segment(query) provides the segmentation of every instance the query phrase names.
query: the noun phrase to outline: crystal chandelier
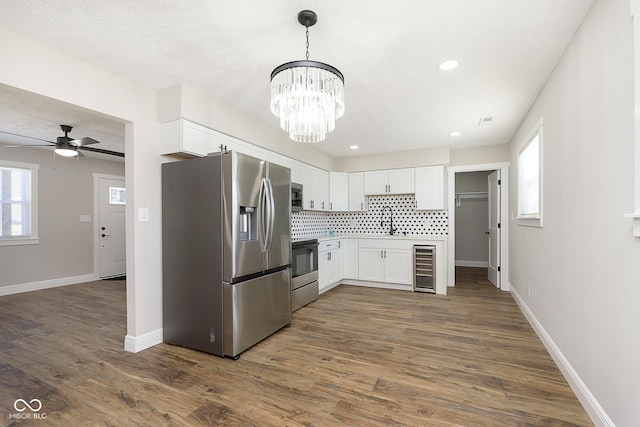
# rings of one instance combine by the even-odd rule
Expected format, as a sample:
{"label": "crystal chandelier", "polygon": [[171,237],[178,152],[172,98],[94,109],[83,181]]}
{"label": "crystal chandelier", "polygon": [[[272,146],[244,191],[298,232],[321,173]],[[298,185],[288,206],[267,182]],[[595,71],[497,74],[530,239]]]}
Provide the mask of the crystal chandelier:
{"label": "crystal chandelier", "polygon": [[341,72],[334,67],[324,63],[309,60],[309,27],[314,25],[317,21],[317,15],[312,11],[304,10],[298,13],[298,22],[306,27],[306,60],[302,60],[285,63],[275,68],[271,74],[271,112],[279,118],[281,128],[288,133],[291,139],[298,142],[313,143],[323,141],[327,133],[333,131],[335,127],[335,121],[344,114],[344,78]]}

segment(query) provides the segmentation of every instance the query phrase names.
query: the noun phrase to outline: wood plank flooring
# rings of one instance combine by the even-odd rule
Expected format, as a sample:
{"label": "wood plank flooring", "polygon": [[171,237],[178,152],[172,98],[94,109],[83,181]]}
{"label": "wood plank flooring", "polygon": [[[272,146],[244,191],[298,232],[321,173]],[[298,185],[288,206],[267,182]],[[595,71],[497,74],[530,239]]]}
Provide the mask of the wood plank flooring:
{"label": "wood plank flooring", "polygon": [[[292,325],[243,353],[237,362],[163,343],[137,354],[123,352],[123,339],[126,333],[125,285],[123,281],[92,282],[0,298],[0,425],[107,426],[195,426],[199,425],[290,426],[586,426],[592,423],[508,292],[499,291],[483,278],[484,269],[459,268],[457,286],[446,296],[343,285],[322,295],[318,300],[294,313]],[[18,399],[42,401],[41,418],[18,419],[13,403]]]}

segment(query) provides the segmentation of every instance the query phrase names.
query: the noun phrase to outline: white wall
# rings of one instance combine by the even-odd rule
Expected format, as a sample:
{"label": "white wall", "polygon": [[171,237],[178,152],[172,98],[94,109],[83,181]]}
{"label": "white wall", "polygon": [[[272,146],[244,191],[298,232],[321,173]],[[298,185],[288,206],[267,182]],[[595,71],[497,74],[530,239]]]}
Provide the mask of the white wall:
{"label": "white wall", "polygon": [[[54,50],[8,30],[0,29],[0,54],[4,64],[0,69],[0,83],[65,102],[99,114],[103,114],[125,123],[125,162],[127,197],[127,319],[128,349],[135,351],[162,341],[158,332],[162,326],[161,299],[162,294],[161,269],[161,227],[160,206],[161,182],[160,178],[159,129],[155,116],[156,103],[154,90],[136,85],[118,76],[76,59],[61,51]],[[150,207],[150,222],[138,224],[135,213],[139,207]]]}
{"label": "white wall", "polygon": [[[38,176],[38,203],[39,245],[0,246],[0,288],[12,285],[19,285],[56,279],[62,279],[94,274],[94,250],[93,173],[124,176],[124,163],[84,157],[77,162],[75,158],[65,158],[58,156],[55,160],[55,170],[52,150],[29,148],[0,148],[0,159],[39,165]],[[80,215],[90,215],[93,222],[80,222]]]}
{"label": "white wall", "polygon": [[[538,119],[544,116],[544,228],[522,227],[512,221],[510,248],[512,288],[525,308],[557,349],[555,356],[565,357],[565,372],[572,374],[577,385],[585,387],[578,395],[601,424],[608,422],[607,416],[618,426],[637,426],[640,414],[640,240],[631,235],[631,220],[622,215],[633,211],[633,132],[634,128],[632,27],[628,0],[596,0],[592,8],[514,138],[511,149],[511,211],[517,212],[517,151]],[[598,405],[607,413],[597,415]],[[531,295],[527,296],[527,284],[531,284]]]}

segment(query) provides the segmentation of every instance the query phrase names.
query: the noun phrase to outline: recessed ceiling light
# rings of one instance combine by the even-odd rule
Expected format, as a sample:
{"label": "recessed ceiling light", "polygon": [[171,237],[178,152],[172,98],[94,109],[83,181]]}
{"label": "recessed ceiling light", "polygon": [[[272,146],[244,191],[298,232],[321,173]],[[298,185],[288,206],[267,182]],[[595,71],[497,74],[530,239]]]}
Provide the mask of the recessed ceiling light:
{"label": "recessed ceiling light", "polygon": [[359,149],[359,146],[358,145],[352,145],[349,147],[351,150],[355,150]]}
{"label": "recessed ceiling light", "polygon": [[443,71],[449,71],[454,69],[457,68],[458,64],[459,63],[455,60],[448,60],[439,64],[438,68]]}
{"label": "recessed ceiling light", "polygon": [[449,133],[449,136],[454,137],[460,136],[461,134],[461,132],[459,131],[456,131]]}

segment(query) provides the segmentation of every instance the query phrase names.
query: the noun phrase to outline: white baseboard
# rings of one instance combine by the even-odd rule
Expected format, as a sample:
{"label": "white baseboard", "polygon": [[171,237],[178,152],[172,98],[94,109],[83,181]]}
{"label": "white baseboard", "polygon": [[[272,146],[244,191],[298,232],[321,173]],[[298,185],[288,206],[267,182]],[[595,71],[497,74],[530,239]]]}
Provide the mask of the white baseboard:
{"label": "white baseboard", "polygon": [[343,279],[340,283],[342,284],[359,286],[368,287],[388,289],[403,290],[412,291],[412,285],[394,284],[383,282],[374,282],[357,280],[349,279]]}
{"label": "white baseboard", "polygon": [[516,302],[527,319],[561,371],[563,375],[581,403],[595,425],[605,427],[615,427],[615,425],[575,370],[556,344],[515,289],[511,287],[511,292]]}
{"label": "white baseboard", "polygon": [[163,332],[162,328],[143,334],[139,336],[125,335],[124,346],[125,351],[136,353],[146,349],[154,346],[163,342]]}
{"label": "white baseboard", "polygon": [[319,288],[319,294],[322,294],[334,288],[335,288],[341,284],[341,281],[338,281],[331,284],[322,288]]}
{"label": "white baseboard", "polygon": [[476,267],[487,268],[488,266],[488,261],[480,261],[460,260],[455,260],[455,266],[468,267]]}
{"label": "white baseboard", "polygon": [[33,291],[69,285],[82,283],[97,280],[100,278],[95,274],[87,274],[84,275],[60,278],[34,282],[19,284],[4,286],[0,287],[0,296],[3,296]]}

